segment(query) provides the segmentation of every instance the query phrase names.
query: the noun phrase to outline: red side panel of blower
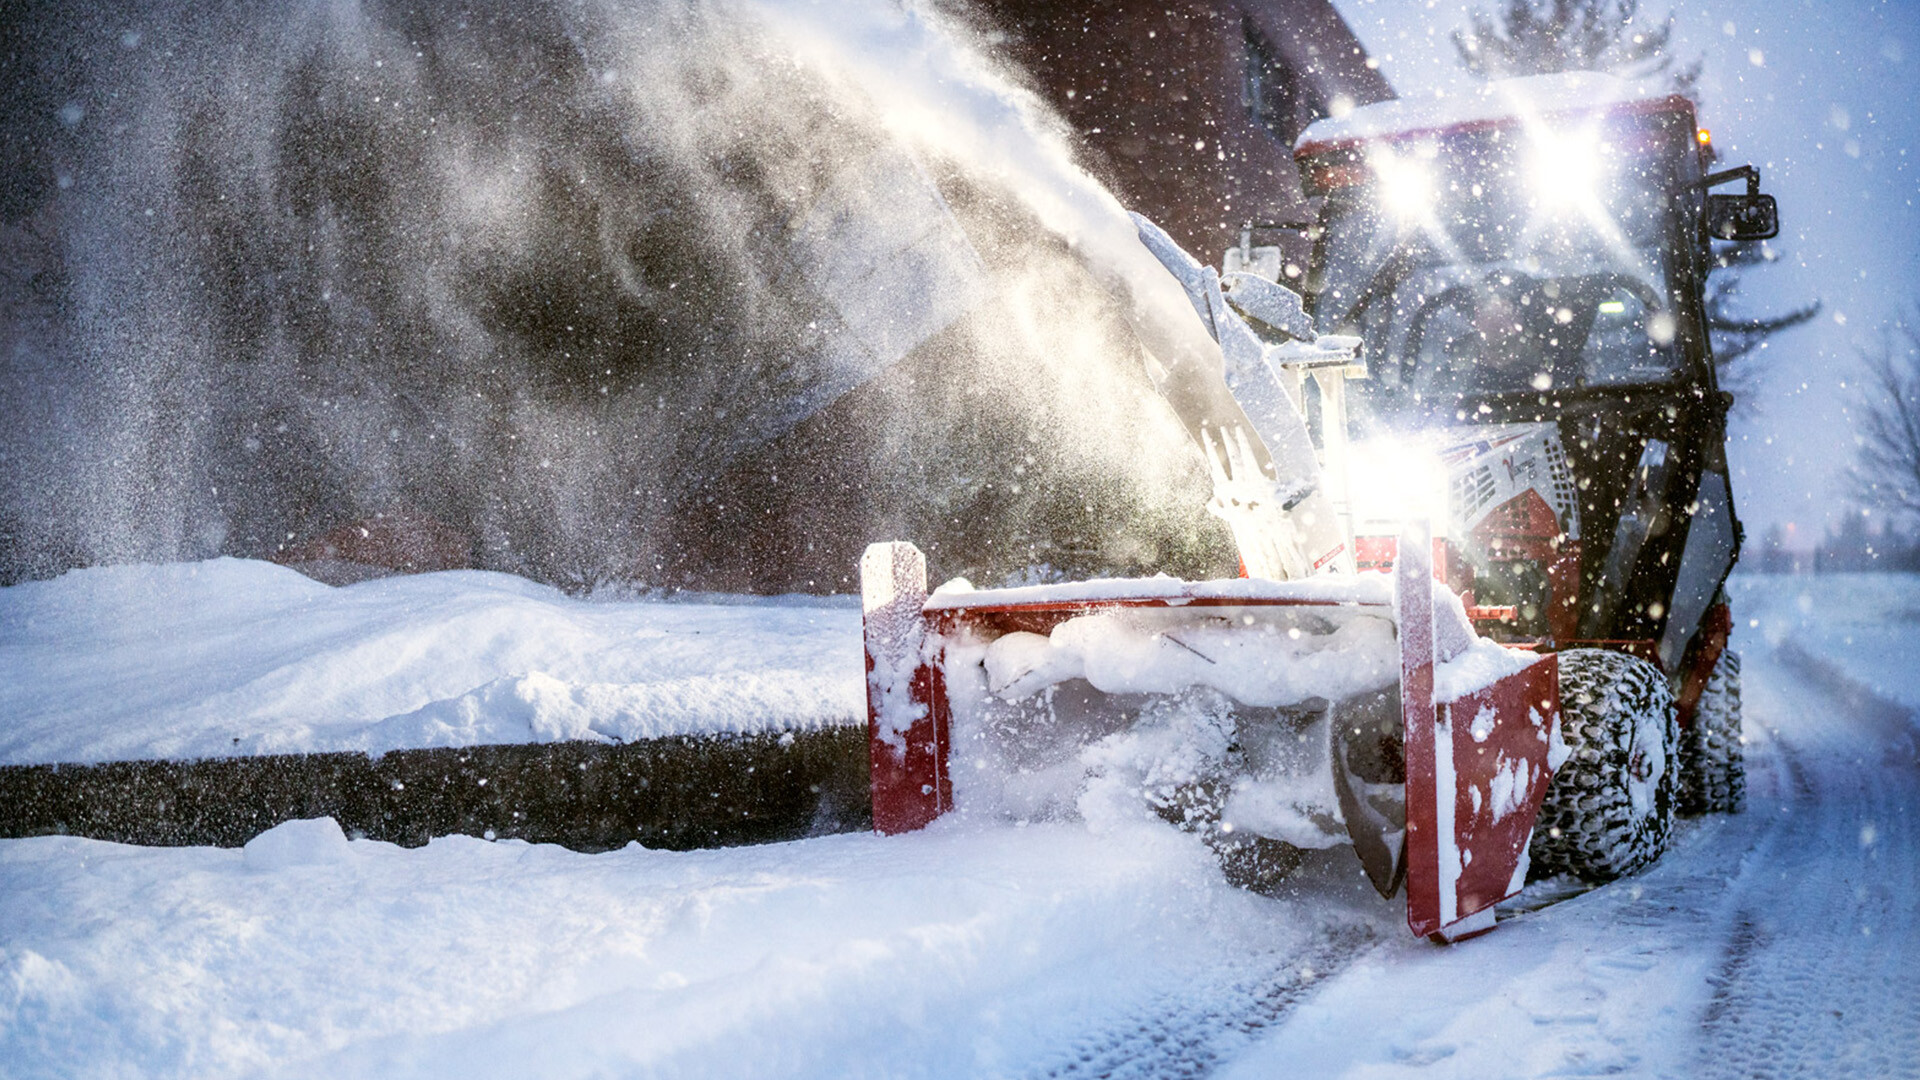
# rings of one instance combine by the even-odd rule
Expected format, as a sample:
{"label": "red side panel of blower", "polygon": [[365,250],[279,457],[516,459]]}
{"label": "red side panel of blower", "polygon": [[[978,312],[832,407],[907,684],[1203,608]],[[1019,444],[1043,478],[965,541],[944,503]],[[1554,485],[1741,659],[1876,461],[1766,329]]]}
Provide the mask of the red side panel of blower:
{"label": "red side panel of blower", "polygon": [[1524,883],[1528,843],[1551,773],[1547,759],[1558,714],[1557,658],[1546,654],[1517,672],[1449,702],[1435,702],[1435,642],[1432,588],[1417,585],[1432,574],[1423,557],[1430,548],[1423,536],[1408,536],[1400,543],[1401,552],[1418,553],[1396,564],[1398,617],[1402,660],[1402,709],[1405,728],[1408,926],[1415,934],[1449,942],[1491,930],[1495,904],[1517,892]]}

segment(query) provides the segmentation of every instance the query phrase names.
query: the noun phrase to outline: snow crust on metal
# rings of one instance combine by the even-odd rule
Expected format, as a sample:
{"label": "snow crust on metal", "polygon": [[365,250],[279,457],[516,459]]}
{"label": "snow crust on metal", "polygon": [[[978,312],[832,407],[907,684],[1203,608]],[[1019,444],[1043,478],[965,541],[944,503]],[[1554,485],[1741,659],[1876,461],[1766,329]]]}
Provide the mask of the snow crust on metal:
{"label": "snow crust on metal", "polygon": [[1392,581],[1387,573],[1370,572],[1352,575],[1328,574],[1282,582],[1255,578],[1190,581],[1164,575],[1147,578],[1116,578],[1004,589],[978,590],[959,582],[942,585],[926,602],[926,611],[961,610],[1140,602],[1173,606],[1196,601],[1244,601],[1252,603],[1339,605],[1386,607],[1392,605]]}
{"label": "snow crust on metal", "polygon": [[[1375,609],[1384,617],[1392,617],[1395,589],[1392,573],[1370,571],[1357,574],[1327,574],[1284,582],[1253,578],[1191,581],[1164,575],[1148,578],[1117,578],[1005,589],[978,590],[963,582],[951,582],[937,589],[924,604],[925,612],[978,612],[1115,607],[1179,607],[1189,605],[1271,605],[1346,606]],[[1468,695],[1526,668],[1535,655],[1503,646],[1475,635],[1460,601],[1445,585],[1434,581],[1435,701],[1444,702]]]}
{"label": "snow crust on metal", "polygon": [[1019,631],[1003,634],[986,646],[983,661],[989,692],[1007,702],[1019,701],[1067,680],[1082,679],[1101,692],[1176,695],[1196,687],[1209,687],[1244,705],[1259,707],[1291,705],[1317,697],[1334,701],[1390,685],[1397,673],[1395,636],[1384,610],[1328,621],[1315,614],[1311,622],[1336,626],[1311,632],[1270,621],[1201,619],[1212,609],[1198,609],[1190,615],[1177,608],[1157,608],[1151,617],[1137,609],[1095,611],[1066,620],[1046,635]]}
{"label": "snow crust on metal", "polygon": [[1296,142],[1295,156],[1309,156],[1371,140],[1418,137],[1460,127],[1503,123],[1526,117],[1546,117],[1605,110],[1627,105],[1687,107],[1686,100],[1657,87],[1598,72],[1565,72],[1484,83],[1465,92],[1429,98],[1396,98],[1356,108],[1341,118],[1324,118],[1309,125]]}

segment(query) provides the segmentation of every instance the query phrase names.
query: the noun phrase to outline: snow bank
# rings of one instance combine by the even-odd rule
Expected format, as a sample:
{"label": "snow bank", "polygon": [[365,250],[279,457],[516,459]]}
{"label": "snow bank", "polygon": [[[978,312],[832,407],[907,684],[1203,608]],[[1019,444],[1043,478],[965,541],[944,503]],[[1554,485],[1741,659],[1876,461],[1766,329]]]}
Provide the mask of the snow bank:
{"label": "snow bank", "polygon": [[377,754],[394,749],[576,739],[627,740],[677,733],[775,730],[865,723],[859,611],[850,603],[801,598],[691,602],[580,600],[509,575],[464,571],[387,578],[334,589],[269,563],[221,559],[202,563],[89,569],[0,591],[0,744],[0,764],[20,764],[359,750]]}
{"label": "snow bank", "polygon": [[[1312,899],[1276,903],[1226,887],[1200,842],[1159,824],[1097,837],[1077,826],[937,830],[892,838],[853,834],[764,847],[681,853],[628,849],[591,856],[540,846],[451,836],[415,850],[342,838],[330,819],[282,824],[242,850],[133,848],[69,838],[0,841],[0,1059],[8,1076],[710,1077],[999,1076],[1069,1066],[1086,1038],[1131,1015],[1124,1032],[1164,1021],[1167,1001],[1238,1015],[1265,978],[1292,971],[1323,920]],[[1368,906],[1390,930],[1391,907]]]}

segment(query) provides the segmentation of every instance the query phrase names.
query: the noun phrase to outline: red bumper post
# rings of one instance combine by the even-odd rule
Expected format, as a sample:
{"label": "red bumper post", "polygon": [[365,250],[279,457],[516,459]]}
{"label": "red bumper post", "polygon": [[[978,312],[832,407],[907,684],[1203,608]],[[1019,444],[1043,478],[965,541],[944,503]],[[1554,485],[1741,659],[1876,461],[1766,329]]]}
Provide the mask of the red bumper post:
{"label": "red bumper post", "polygon": [[952,807],[952,788],[948,771],[949,707],[937,655],[940,640],[928,634],[924,609],[928,594],[925,556],[911,543],[894,542],[869,545],[861,560],[861,574],[868,705],[873,822],[876,832],[890,834],[920,829]]}

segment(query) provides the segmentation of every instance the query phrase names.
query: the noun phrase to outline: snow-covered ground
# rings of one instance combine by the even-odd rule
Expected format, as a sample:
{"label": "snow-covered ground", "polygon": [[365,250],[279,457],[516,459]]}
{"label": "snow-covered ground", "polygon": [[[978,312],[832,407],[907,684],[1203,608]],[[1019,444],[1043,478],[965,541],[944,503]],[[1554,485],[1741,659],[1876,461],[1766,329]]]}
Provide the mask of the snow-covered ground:
{"label": "snow-covered ground", "polygon": [[1813,576],[1738,576],[1730,584],[1737,616],[1751,635],[1759,634],[1770,648],[1787,647],[1790,661],[1823,665],[1875,695],[1913,710],[1920,710],[1920,574],[1840,574]]}
{"label": "snow-covered ground", "polygon": [[384,578],[335,589],[271,563],[220,558],[186,565],[97,567],[0,591],[0,764],[63,763],[353,750],[381,753],[393,749],[580,739],[634,739],[666,734],[865,724],[865,699],[858,605],[852,598],[756,600],[712,596],[703,602],[577,599],[507,574],[462,571]]}
{"label": "snow-covered ground", "polygon": [[[10,1076],[1192,1076],[1920,1075],[1920,756],[1913,713],[1881,698],[1913,698],[1920,620],[1890,596],[1920,596],[1914,578],[1738,579],[1752,773],[1748,812],[1690,823],[1651,872],[1589,893],[1540,882],[1509,907],[1495,934],[1447,949],[1408,939],[1399,905],[1375,898],[1347,850],[1314,853],[1277,899],[1226,887],[1203,846],[1166,826],[1124,818],[1021,826],[958,814],[912,836],[844,835],[762,847],[686,853],[629,849],[597,855],[453,837],[413,850],[344,838],[329,821],[286,824],[239,850],[145,849],[67,838],[0,841],[0,1073]],[[176,646],[219,670],[229,652],[270,651],[250,635],[230,633]],[[847,611],[774,607],[756,619],[843,617]],[[1834,671],[1874,693],[1835,697]],[[1846,635],[1899,644],[1845,650]]]}

